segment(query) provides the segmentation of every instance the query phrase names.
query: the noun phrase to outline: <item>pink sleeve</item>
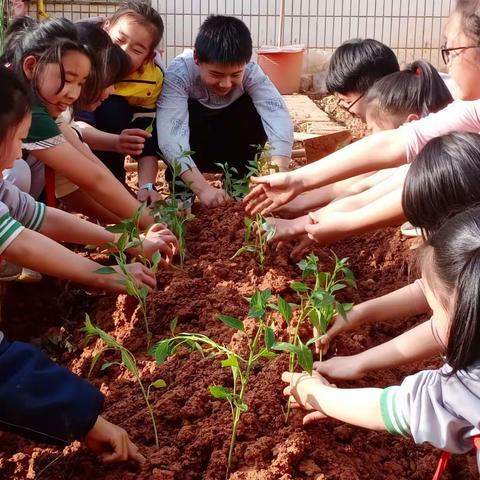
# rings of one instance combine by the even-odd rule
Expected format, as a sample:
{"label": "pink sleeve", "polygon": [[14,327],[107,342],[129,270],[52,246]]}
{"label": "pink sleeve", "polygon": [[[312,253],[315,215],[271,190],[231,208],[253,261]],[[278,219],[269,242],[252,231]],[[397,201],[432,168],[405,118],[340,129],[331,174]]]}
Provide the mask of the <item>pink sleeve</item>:
{"label": "pink sleeve", "polygon": [[476,133],[480,133],[480,100],[470,101],[465,101],[457,100],[438,113],[433,113],[422,119],[402,125],[399,130],[403,138],[406,151],[407,162],[412,162],[428,141],[434,138],[454,132]]}

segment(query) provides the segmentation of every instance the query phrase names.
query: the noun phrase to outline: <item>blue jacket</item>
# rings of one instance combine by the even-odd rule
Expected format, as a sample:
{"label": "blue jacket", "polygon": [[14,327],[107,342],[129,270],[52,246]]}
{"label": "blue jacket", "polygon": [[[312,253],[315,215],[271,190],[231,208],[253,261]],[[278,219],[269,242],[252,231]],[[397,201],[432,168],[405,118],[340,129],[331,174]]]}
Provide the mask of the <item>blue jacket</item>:
{"label": "blue jacket", "polygon": [[97,388],[65,368],[53,362],[41,351],[26,343],[7,340],[0,331],[0,430],[16,433],[35,441],[58,445],[66,445],[85,436],[92,428],[103,408],[104,398]]}

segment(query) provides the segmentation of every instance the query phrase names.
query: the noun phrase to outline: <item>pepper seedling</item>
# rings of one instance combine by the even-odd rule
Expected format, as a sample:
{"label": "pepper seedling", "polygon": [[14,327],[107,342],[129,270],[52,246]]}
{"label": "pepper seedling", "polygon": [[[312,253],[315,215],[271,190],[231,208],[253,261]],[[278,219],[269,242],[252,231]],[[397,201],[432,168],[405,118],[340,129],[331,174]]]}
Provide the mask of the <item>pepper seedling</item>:
{"label": "pepper seedling", "polygon": [[260,266],[263,268],[266,258],[266,254],[268,246],[268,242],[272,239],[276,231],[275,226],[267,222],[265,218],[260,214],[256,214],[255,219],[247,217],[244,219],[245,227],[244,241],[245,243],[254,241],[256,243],[250,243],[241,247],[233,256],[232,259],[235,258],[245,252],[256,252]]}
{"label": "pepper seedling", "polygon": [[[169,356],[173,355],[180,346],[184,345],[203,354],[207,353],[211,355],[224,357],[220,365],[225,368],[230,368],[234,387],[230,388],[218,385],[209,386],[210,393],[215,398],[227,401],[230,405],[232,416],[232,430],[228,455],[226,478],[229,474],[241,415],[248,410],[248,405],[244,402],[249,379],[253,367],[260,359],[271,359],[275,357],[275,353],[271,350],[275,342],[275,334],[272,326],[268,325],[266,315],[272,291],[268,290],[262,291],[257,290],[250,299],[249,317],[257,320],[255,331],[250,335],[245,333],[248,344],[248,358],[243,357],[225,346],[217,343],[205,335],[194,333],[183,333],[161,341],[152,348],[151,353],[159,365],[163,364]],[[245,332],[244,324],[240,319],[225,315],[219,315],[220,320],[230,327],[241,332]],[[176,323],[171,329],[173,334]]]}
{"label": "pepper seedling", "polygon": [[222,169],[223,173],[223,188],[228,194],[232,198],[237,201],[242,199],[249,191],[249,175],[239,179],[239,171],[234,167],[229,167],[228,163],[223,164],[221,163],[214,163]]}
{"label": "pepper seedling", "polygon": [[88,314],[86,313],[85,326],[80,330],[86,334],[87,341],[98,336],[105,345],[105,348],[96,353],[92,360],[90,370],[88,376],[90,376],[95,366],[104,353],[108,351],[114,351],[120,354],[120,362],[108,362],[102,365],[101,369],[104,370],[113,365],[118,365],[128,370],[132,375],[138,384],[147,408],[151,421],[154,433],[156,447],[160,447],[156,422],[153,410],[149,400],[150,392],[151,388],[166,388],[166,382],[162,379],[158,379],[150,384],[146,390],[141,378],[138,369],[135,357],[129,350],[120,344],[110,335],[92,323]]}

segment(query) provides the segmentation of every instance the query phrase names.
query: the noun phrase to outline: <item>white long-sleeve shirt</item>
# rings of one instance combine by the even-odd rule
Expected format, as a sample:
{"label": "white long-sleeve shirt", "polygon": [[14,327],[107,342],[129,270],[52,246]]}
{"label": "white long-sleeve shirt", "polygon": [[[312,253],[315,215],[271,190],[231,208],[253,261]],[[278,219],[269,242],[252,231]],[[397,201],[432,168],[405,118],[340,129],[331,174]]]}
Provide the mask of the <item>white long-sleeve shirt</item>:
{"label": "white long-sleeve shirt", "polygon": [[291,118],[285,103],[279,92],[257,64],[253,62],[247,63],[243,81],[226,96],[219,96],[210,91],[200,78],[199,67],[194,63],[193,50],[185,50],[182,54],[176,57],[169,66],[165,75],[163,90],[157,104],[157,121],[158,143],[166,161],[171,164],[176,160],[180,163],[183,172],[196,166],[191,157],[179,158],[182,150],[186,151],[190,150],[189,137],[190,137],[189,124],[188,99],[198,100],[203,106],[213,109],[222,109],[229,106],[246,93],[250,96],[260,116],[269,141],[272,147],[272,155],[278,155],[290,157],[293,143],[293,126]]}

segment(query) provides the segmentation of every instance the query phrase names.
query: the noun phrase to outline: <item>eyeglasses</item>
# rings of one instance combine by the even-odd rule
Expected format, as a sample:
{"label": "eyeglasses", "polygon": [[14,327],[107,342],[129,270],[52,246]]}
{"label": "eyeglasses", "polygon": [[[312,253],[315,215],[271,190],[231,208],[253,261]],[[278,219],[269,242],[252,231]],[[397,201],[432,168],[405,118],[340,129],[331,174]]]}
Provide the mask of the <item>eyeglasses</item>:
{"label": "eyeglasses", "polygon": [[[446,45],[445,45],[441,47],[441,52],[442,58],[445,64],[448,65],[451,61],[451,60],[457,56],[461,53],[461,51],[474,48],[480,48],[480,45],[469,46],[461,47],[450,48],[446,48]],[[450,53],[452,52],[459,52],[457,53]]]}
{"label": "eyeglasses", "polygon": [[337,101],[339,106],[345,110],[346,112],[351,113],[351,109],[365,96],[367,92],[365,92],[362,94],[355,100],[349,104],[347,104],[342,100],[337,97]]}

